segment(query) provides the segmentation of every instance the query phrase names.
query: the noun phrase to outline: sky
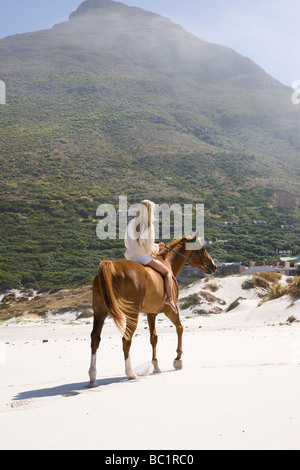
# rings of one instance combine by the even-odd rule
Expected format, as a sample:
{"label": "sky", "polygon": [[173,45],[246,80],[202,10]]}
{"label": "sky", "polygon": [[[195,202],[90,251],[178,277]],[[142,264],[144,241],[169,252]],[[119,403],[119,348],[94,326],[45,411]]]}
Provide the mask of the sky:
{"label": "sky", "polygon": [[[286,85],[291,86],[296,81],[300,81],[300,56],[299,52],[300,36],[300,0],[124,0],[123,3],[158,13],[170,19],[205,41],[221,44],[229,47],[253,60],[271,75]],[[0,0],[0,38],[10,35],[50,28],[55,24],[67,20],[70,13],[76,9],[82,0]]]}

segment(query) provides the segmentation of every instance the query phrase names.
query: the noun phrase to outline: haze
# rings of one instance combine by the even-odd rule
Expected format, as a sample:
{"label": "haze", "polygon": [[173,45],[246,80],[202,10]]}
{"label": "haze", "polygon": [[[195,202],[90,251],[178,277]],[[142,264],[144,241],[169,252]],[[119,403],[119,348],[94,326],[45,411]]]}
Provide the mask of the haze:
{"label": "haze", "polygon": [[[126,0],[125,3],[131,6],[137,6],[160,14],[169,18],[197,36],[204,40],[228,46],[253,60],[275,78],[290,87],[294,81],[300,80],[300,62],[298,57],[300,38],[299,18],[300,14],[300,4],[298,0],[232,0]],[[50,28],[57,23],[67,20],[70,13],[78,7],[80,0],[66,0],[62,2],[58,0],[17,0],[0,0],[0,38],[9,35]]]}

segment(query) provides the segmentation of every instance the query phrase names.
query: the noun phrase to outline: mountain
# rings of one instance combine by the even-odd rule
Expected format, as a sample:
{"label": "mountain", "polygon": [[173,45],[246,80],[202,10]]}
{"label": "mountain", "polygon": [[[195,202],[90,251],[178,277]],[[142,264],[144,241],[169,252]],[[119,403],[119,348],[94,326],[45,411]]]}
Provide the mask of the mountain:
{"label": "mountain", "polygon": [[[209,250],[220,261],[229,261],[274,258],[278,249],[299,253],[300,204],[300,107],[291,103],[292,90],[278,82],[252,61],[226,47],[203,41],[162,16],[110,0],[87,0],[64,22],[48,30],[8,37],[0,40],[0,79],[6,83],[6,105],[0,105],[1,212],[1,249],[0,288],[27,286],[49,289],[90,283],[102,257],[120,258],[125,252],[121,241],[99,241],[95,234],[97,206],[104,202],[117,204],[119,194],[127,195],[130,204],[149,197],[159,203],[206,203],[206,237],[211,240],[224,239],[225,243],[213,243]],[[264,229],[253,226],[253,219],[265,219],[268,225]],[[294,225],[292,233],[286,233],[279,227],[283,224]],[[227,220],[237,220],[238,227],[225,226]]]}

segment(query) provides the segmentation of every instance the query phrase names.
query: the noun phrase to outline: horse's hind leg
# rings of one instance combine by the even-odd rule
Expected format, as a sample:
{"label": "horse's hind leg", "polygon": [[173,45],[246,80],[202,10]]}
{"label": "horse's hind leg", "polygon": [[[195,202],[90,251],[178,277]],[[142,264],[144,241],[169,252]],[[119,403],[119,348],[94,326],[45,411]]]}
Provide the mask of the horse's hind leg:
{"label": "horse's hind leg", "polygon": [[129,379],[133,380],[137,379],[137,377],[134,373],[132,369],[130,354],[130,350],[132,342],[132,338],[135,331],[137,327],[138,321],[138,314],[135,316],[130,316],[129,320],[126,327],[127,333],[126,337],[124,336],[122,340],[123,342],[123,348],[125,363],[125,372]]}
{"label": "horse's hind leg", "polygon": [[90,383],[90,387],[97,387],[96,375],[97,377],[96,362],[96,355],[101,339],[101,334],[102,330],[107,314],[104,310],[103,312],[97,314],[97,316],[95,311],[94,314],[94,322],[93,329],[91,335],[91,362],[89,371]]}
{"label": "horse's hind leg", "polygon": [[160,373],[161,371],[158,365],[157,355],[156,352],[156,348],[158,340],[155,323],[156,323],[156,314],[147,314],[148,323],[150,332],[150,342],[152,346],[153,354],[152,359],[152,363],[154,367],[154,373]]}
{"label": "horse's hind leg", "polygon": [[164,312],[166,316],[170,319],[173,324],[175,325],[178,337],[177,357],[175,359],[173,363],[174,369],[179,370],[183,368],[183,364],[181,359],[183,352],[182,345],[183,327],[181,323],[179,315],[174,313],[172,309],[169,307],[167,307]]}

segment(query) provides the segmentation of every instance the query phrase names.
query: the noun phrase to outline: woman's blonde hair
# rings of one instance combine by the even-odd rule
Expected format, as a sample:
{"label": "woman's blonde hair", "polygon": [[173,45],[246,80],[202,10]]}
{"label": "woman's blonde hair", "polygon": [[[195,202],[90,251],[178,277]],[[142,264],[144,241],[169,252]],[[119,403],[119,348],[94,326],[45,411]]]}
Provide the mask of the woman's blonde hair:
{"label": "woman's blonde hair", "polygon": [[[137,232],[141,234],[141,232],[143,232],[146,230],[150,229],[154,219],[155,204],[152,201],[148,200],[143,200],[140,204],[137,213],[137,217],[141,220],[141,225],[140,222],[137,226]],[[139,236],[138,241],[138,243],[140,238]]]}

